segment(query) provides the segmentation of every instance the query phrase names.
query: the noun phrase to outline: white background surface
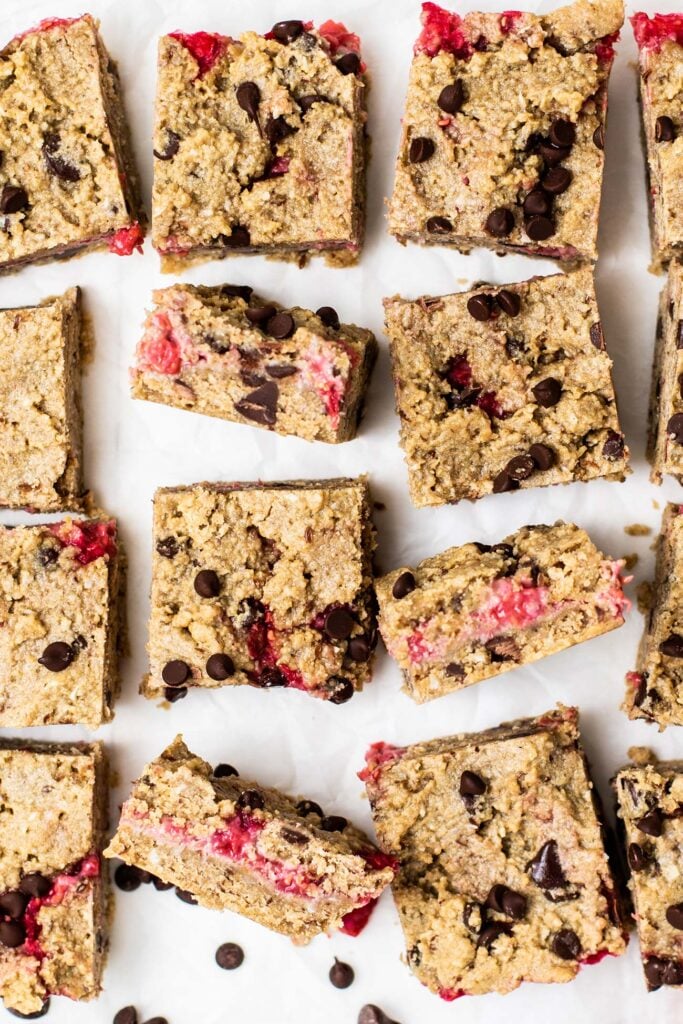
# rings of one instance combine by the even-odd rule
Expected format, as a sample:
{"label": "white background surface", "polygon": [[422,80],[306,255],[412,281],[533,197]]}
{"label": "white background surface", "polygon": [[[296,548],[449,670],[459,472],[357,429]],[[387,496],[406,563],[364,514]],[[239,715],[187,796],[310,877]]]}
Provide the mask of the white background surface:
{"label": "white background surface", "polygon": [[[282,479],[370,473],[373,496],[388,507],[375,515],[384,571],[471,539],[493,543],[525,523],[575,520],[611,555],[640,554],[633,586],[653,573],[652,543],[665,500],[683,497],[674,480],[657,489],[649,483],[644,456],[646,408],[658,291],[663,282],[648,273],[649,254],[643,161],[639,144],[633,38],[625,28],[612,75],[597,286],[608,350],[612,354],[622,422],[632,451],[635,473],[623,484],[596,482],[491,496],[471,505],[417,511],[409,503],[384,338],[359,439],[338,447],[325,446],[130,399],[126,374],[152,288],[169,284],[148,241],[143,258],[96,254],[53,266],[28,269],[0,280],[0,306],[27,304],[81,284],[96,336],[95,358],[84,374],[86,481],[103,507],[119,519],[130,561],[129,608],[132,655],[124,667],[124,687],[113,724],[97,733],[107,744],[118,785],[112,796],[112,819],[139,770],[181,730],[191,748],[212,762],[230,761],[246,776],[315,799],[330,813],[341,813],[370,829],[370,814],[356,775],[370,741],[404,743],[463,730],[478,730],[517,716],[543,712],[559,700],[580,705],[584,738],[599,786],[610,804],[607,781],[633,744],[651,744],[661,756],[683,756],[683,734],[674,728],[661,735],[644,723],[629,723],[620,710],[624,673],[633,666],[643,620],[635,609],[622,629],[574,649],[418,708],[400,690],[399,672],[380,647],[374,681],[347,705],[335,707],[290,691],[241,688],[197,692],[165,711],[136,694],[145,666],[153,491],[159,486],[207,480]],[[466,998],[447,1005],[421,987],[401,961],[402,932],[388,891],[361,938],[320,937],[303,949],[236,915],[210,913],[147,887],[129,895],[118,891],[104,993],[96,1004],[77,1005],[56,997],[47,1020],[56,1024],[108,1024],[121,1005],[136,1004],[142,1020],[158,1014],[177,1024],[353,1024],[360,1006],[374,1001],[401,1024],[476,1024],[501,1020],[636,1024],[681,1020],[683,994],[671,990],[646,996],[635,938],[625,956],[585,968],[569,986],[524,986],[511,995]],[[204,264],[182,278],[195,283],[245,283],[285,304],[334,305],[342,319],[371,327],[381,339],[383,295],[445,294],[483,278],[499,284],[555,270],[551,262],[400,246],[386,234],[383,201],[390,191],[412,43],[419,32],[417,0],[292,0],[165,2],[146,0],[90,1],[111,55],[118,61],[149,206],[156,39],[163,31],[204,29],[234,35],[251,28],[262,32],[283,18],[343,19],[360,36],[372,78],[368,240],[359,266],[349,270],[327,269],[315,262],[304,270],[252,256]],[[0,43],[46,16],[82,14],[84,0],[1,0]],[[224,973],[214,964],[214,950],[222,941],[239,941],[247,955],[242,969]],[[334,955],[354,965],[357,982],[344,993],[333,989],[326,976]],[[90,738],[85,730],[62,727],[31,731],[48,739]],[[622,529],[633,522],[650,524],[653,536],[632,539]],[[673,11],[677,5],[665,2],[645,9]]]}

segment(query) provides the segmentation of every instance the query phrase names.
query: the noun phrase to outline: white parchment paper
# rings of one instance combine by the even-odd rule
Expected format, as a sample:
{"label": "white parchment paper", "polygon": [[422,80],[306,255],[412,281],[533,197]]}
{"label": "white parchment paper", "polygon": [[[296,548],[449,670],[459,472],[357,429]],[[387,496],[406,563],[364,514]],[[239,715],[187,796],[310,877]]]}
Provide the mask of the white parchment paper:
{"label": "white parchment paper", "polygon": [[[492,496],[473,504],[418,512],[409,502],[384,338],[359,439],[338,447],[316,444],[130,399],[126,374],[152,288],[169,284],[148,241],[143,258],[98,254],[0,279],[0,306],[30,304],[75,284],[81,285],[96,337],[95,357],[84,376],[86,479],[104,509],[118,517],[130,559],[129,609],[132,652],[114,722],[97,734],[107,743],[115,774],[111,819],[144,764],[181,730],[191,748],[211,761],[230,761],[245,775],[313,799],[371,829],[369,809],[356,776],[368,743],[380,739],[405,743],[542,712],[560,701],[581,706],[583,735],[601,792],[611,802],[607,781],[633,744],[651,744],[661,756],[683,756],[683,729],[659,734],[645,723],[629,723],[619,709],[625,672],[633,666],[643,618],[633,609],[622,630],[419,708],[400,692],[399,672],[381,648],[373,682],[347,705],[337,708],[289,691],[242,688],[197,692],[165,711],[136,694],[145,666],[153,491],[159,486],[207,480],[283,479],[369,473],[375,499],[387,505],[377,516],[380,565],[386,570],[469,540],[496,541],[524,524],[571,519],[586,528],[602,549],[616,556],[638,553],[634,585],[653,574],[653,541],[665,501],[683,498],[677,483],[651,486],[644,457],[647,394],[660,278],[650,276],[646,196],[636,105],[635,48],[629,27],[625,28],[612,75],[597,287],[607,345],[612,356],[622,421],[633,455],[634,474],[623,484],[596,482]],[[375,1002],[402,1024],[481,1024],[492,1021],[621,1024],[672,1023],[683,1015],[681,992],[645,993],[635,938],[625,956],[583,969],[575,982],[564,986],[524,986],[508,997],[465,998],[447,1005],[421,987],[401,961],[402,935],[390,893],[386,893],[362,937],[320,937],[303,949],[236,915],[211,913],[148,887],[131,894],[118,893],[104,992],[97,1003],[82,1006],[55,997],[48,1019],[55,1024],[107,1024],[122,1005],[137,1004],[141,1020],[160,1014],[175,1024],[354,1024],[361,1004]],[[390,192],[411,48],[418,31],[418,0],[261,0],[249,4],[230,0],[90,0],[109,49],[120,67],[148,204],[152,171],[151,138],[157,36],[166,31],[206,29],[236,35],[248,29],[264,31],[281,18],[340,19],[360,35],[372,79],[368,241],[359,266],[342,272],[313,263],[304,270],[252,256],[211,263],[187,271],[183,279],[196,283],[243,282],[286,304],[334,305],[342,319],[371,327],[382,338],[382,296],[447,293],[482,279],[504,283],[555,270],[552,262],[400,246],[385,233],[384,199]],[[1,42],[44,17],[80,15],[86,0],[1,0]],[[223,973],[214,963],[214,950],[222,941],[239,941],[247,955],[242,969]],[[335,955],[353,965],[357,981],[344,993],[333,989],[326,976]],[[84,729],[61,727],[26,732],[49,739],[90,738]],[[624,527],[637,521],[653,528],[650,537],[627,537]],[[675,11],[676,3],[647,1],[644,9]],[[16,523],[27,518],[3,512],[2,520]]]}

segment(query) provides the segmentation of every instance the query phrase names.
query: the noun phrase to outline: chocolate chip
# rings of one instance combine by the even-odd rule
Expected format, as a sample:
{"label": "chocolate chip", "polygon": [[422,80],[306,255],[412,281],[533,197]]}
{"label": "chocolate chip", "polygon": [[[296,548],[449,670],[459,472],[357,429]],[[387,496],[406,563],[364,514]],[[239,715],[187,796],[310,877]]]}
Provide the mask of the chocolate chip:
{"label": "chocolate chip", "polygon": [[190,666],[185,662],[179,659],[168,661],[162,671],[162,678],[164,683],[170,687],[180,687],[190,678],[191,674]]}
{"label": "chocolate chip", "polygon": [[239,968],[244,960],[244,953],[241,947],[237,943],[228,942],[219,946],[215,954],[215,960],[219,967],[225,970],[233,970]]}
{"label": "chocolate chip", "polygon": [[591,324],[589,332],[591,342],[598,350],[605,350],[605,343],[603,329],[600,321]]}
{"label": "chocolate chip", "polygon": [[526,915],[527,905],[526,897],[502,884],[497,884],[492,887],[485,901],[484,906],[497,912],[505,914],[513,919],[520,920]]}
{"label": "chocolate chip", "polygon": [[659,645],[659,651],[668,657],[679,658],[683,658],[683,636],[677,633],[673,633]]}
{"label": "chocolate chip", "polygon": [[489,951],[497,939],[502,935],[511,935],[513,930],[511,924],[500,922],[492,922],[484,927],[480,933],[477,942],[477,948],[482,947]]}
{"label": "chocolate chip", "polygon": [[515,640],[510,636],[500,635],[491,638],[485,642],[484,647],[490,654],[492,662],[503,662],[509,660],[517,661],[519,658],[519,649]]}
{"label": "chocolate chip", "polygon": [[636,843],[632,843],[628,845],[627,854],[627,858],[629,866],[632,871],[638,872],[643,870],[647,867],[649,859],[640,845]]}
{"label": "chocolate chip", "polygon": [[241,109],[243,109],[251,121],[256,121],[261,97],[260,90],[257,84],[251,81],[247,81],[236,87],[236,95],[237,101]]}
{"label": "chocolate chip", "polygon": [[197,905],[198,901],[193,894],[176,886],[175,889],[175,895],[179,900],[190,905]]}
{"label": "chocolate chip", "polygon": [[337,607],[329,611],[325,617],[323,629],[329,638],[340,641],[347,639],[350,635],[355,623],[353,617],[347,609],[343,607]]}
{"label": "chocolate chip", "polygon": [[409,163],[416,164],[424,162],[431,158],[435,150],[434,142],[429,137],[416,137],[411,141],[409,149]]}
{"label": "chocolate chip", "polygon": [[675,441],[676,443],[683,444],[683,413],[677,413],[670,418],[667,425],[666,431],[671,440]]}
{"label": "chocolate chip", "polygon": [[539,188],[535,188],[526,195],[522,205],[524,214],[526,218],[530,218],[534,216],[545,216],[551,213],[552,207],[552,199],[550,195]]}
{"label": "chocolate chip", "polygon": [[331,676],[328,681],[328,687],[332,685],[332,691],[329,697],[330,702],[336,705],[344,704],[353,697],[355,690],[353,683],[350,679],[342,676]]}
{"label": "chocolate chip", "polygon": [[672,142],[676,137],[676,129],[674,123],[670,117],[666,116],[661,116],[656,119],[655,128],[655,138],[656,142]]}
{"label": "chocolate chip", "polygon": [[350,965],[340,961],[335,957],[334,963],[329,972],[329,979],[333,986],[338,989],[346,989],[353,983],[355,975],[353,970]]}
{"label": "chocolate chip", "polygon": [[11,214],[28,209],[29,205],[28,197],[24,188],[8,184],[5,184],[0,195],[0,212],[7,214]]}
{"label": "chocolate chip", "polygon": [[393,598],[399,600],[405,597],[415,590],[416,584],[413,573],[409,571],[405,571],[398,576],[393,585],[392,590],[392,594]]}
{"label": "chocolate chip", "polygon": [[294,319],[290,314],[281,311],[271,318],[266,325],[266,330],[269,335],[279,340],[283,340],[288,338],[294,333],[296,326]]}
{"label": "chocolate chip", "polygon": [[426,230],[431,233],[438,234],[443,234],[451,232],[453,229],[451,222],[446,218],[442,216],[433,216],[426,221]]}
{"label": "chocolate chip", "polygon": [[519,485],[517,481],[513,480],[504,468],[494,479],[492,485],[492,489],[493,493],[503,493],[518,489]]}
{"label": "chocolate chip", "polygon": [[555,233],[555,224],[549,217],[540,215],[533,216],[525,222],[525,230],[528,237],[534,241],[542,241],[547,239]]}
{"label": "chocolate chip", "polygon": [[219,576],[214,570],[209,569],[205,569],[196,574],[194,581],[194,589],[199,596],[203,598],[212,598],[217,596],[221,590],[221,582]]}
{"label": "chocolate chip", "polygon": [[369,660],[371,653],[371,646],[368,640],[363,636],[359,636],[350,639],[348,644],[347,653],[351,660],[355,662],[363,663]]}
{"label": "chocolate chip", "polygon": [[640,818],[635,823],[639,830],[645,834],[656,838],[662,835],[664,823],[664,818],[659,808],[653,808]]}
{"label": "chocolate chip", "polygon": [[491,316],[493,308],[493,301],[490,295],[481,293],[470,297],[467,302],[467,309],[470,315],[478,321],[485,322],[489,320]]}
{"label": "chocolate chip", "polygon": [[38,549],[36,557],[39,564],[45,568],[53,564],[58,560],[59,552],[57,548],[53,546],[44,546]]}
{"label": "chocolate chip", "polygon": [[361,1009],[358,1016],[357,1024],[396,1024],[396,1022],[392,1021],[380,1008],[373,1004],[366,1004]]}
{"label": "chocolate chip", "polygon": [[343,832],[349,822],[342,816],[332,815],[322,816],[320,827],[323,831],[330,832]]}
{"label": "chocolate chip", "polygon": [[323,814],[321,807],[316,802],[305,799],[300,801],[296,805],[296,812],[302,817],[306,817],[312,814],[314,814],[322,818]]}
{"label": "chocolate chip", "polygon": [[273,381],[269,381],[247,395],[242,399],[235,403],[235,409],[246,418],[263,425],[272,425],[276,422],[277,414],[277,403],[279,395],[278,385]]}
{"label": "chocolate chip", "polygon": [[114,875],[114,880],[117,887],[124,892],[131,892],[137,890],[141,883],[141,876],[138,868],[124,863],[117,866]]}
{"label": "chocolate chip", "polygon": [[296,20],[289,20],[276,23],[271,30],[272,36],[279,42],[283,44],[287,44],[292,42],[300,36],[304,30],[304,25],[302,21]]}
{"label": "chocolate chip", "polygon": [[543,889],[554,889],[564,887],[568,883],[560,862],[557,844],[556,840],[548,840],[539,850],[529,864],[527,869],[534,883]]}
{"label": "chocolate chip", "polygon": [[554,121],[551,126],[549,132],[550,141],[556,146],[561,147],[571,147],[574,143],[576,136],[576,127],[572,122],[563,118]]}
{"label": "chocolate chip", "polygon": [[132,1006],[127,1006],[117,1012],[113,1019],[113,1024],[138,1024],[138,1017],[136,1009]]}
{"label": "chocolate chip", "polygon": [[505,468],[508,476],[514,481],[522,481],[528,479],[533,473],[537,467],[533,458],[529,454],[514,457],[510,460]]}
{"label": "chocolate chip", "polygon": [[262,810],[265,806],[265,801],[263,797],[258,791],[252,790],[244,790],[238,798],[235,805],[238,810],[243,810],[247,809],[254,810]]}
{"label": "chocolate chip", "polygon": [[152,884],[157,891],[167,891],[173,887],[172,883],[166,882],[155,876],[152,879]]}
{"label": "chocolate chip", "polygon": [[276,379],[283,379],[298,373],[298,367],[291,364],[268,364],[265,368],[266,372],[272,377]]}
{"label": "chocolate chip", "polygon": [[216,778],[233,777],[231,776],[239,777],[239,773],[232,765],[225,763],[220,763],[214,768],[213,773],[214,777]]}
{"label": "chocolate chip", "polygon": [[683,349],[683,320],[679,320],[676,335],[676,346],[677,350]]}
{"label": "chocolate chip", "polygon": [[605,142],[605,130],[603,125],[598,125],[595,130],[592,137],[594,145],[600,150],[604,150]]}
{"label": "chocolate chip", "polygon": [[613,430],[609,430],[607,438],[603,445],[602,452],[605,457],[609,459],[619,459],[623,457],[624,453],[624,439],[622,435]]}
{"label": "chocolate chip", "polygon": [[444,87],[441,91],[437,100],[437,104],[442,111],[451,114],[455,114],[460,110],[465,99],[465,94],[463,85],[461,79],[456,79],[453,83]]}
{"label": "chocolate chip", "polygon": [[282,114],[276,117],[269,116],[263,129],[263,133],[267,139],[272,149],[276,147],[278,143],[296,132],[298,129],[288,123]]}
{"label": "chocolate chip", "polygon": [[25,894],[32,898],[42,898],[48,895],[52,887],[52,883],[50,879],[43,875],[37,872],[25,874],[19,884],[19,890]]}
{"label": "chocolate chip", "polygon": [[541,407],[548,408],[556,405],[560,399],[562,392],[562,385],[557,379],[550,377],[541,381],[532,388],[532,392],[537,402]]}
{"label": "chocolate chip", "polygon": [[[168,1024],[166,1017],[155,1016],[142,1023],[145,1024]],[[184,902],[190,902],[196,905],[196,900],[192,899],[188,899]],[[178,889],[176,895],[179,895],[179,891]]]}
{"label": "chocolate chip", "polygon": [[22,917],[27,905],[29,898],[28,894],[16,890],[3,893],[0,897],[0,913],[8,916],[14,919],[18,919]]}
{"label": "chocolate chip", "polygon": [[50,1008],[50,999],[46,998],[39,1010],[28,1013],[23,1013],[15,1009],[6,1006],[6,1009],[9,1014],[17,1018],[25,1020],[34,1020],[46,1016]]}
{"label": "chocolate chip", "polygon": [[580,940],[574,931],[570,929],[562,929],[554,934],[551,943],[551,949],[556,955],[565,960],[578,960],[582,950]]}
{"label": "chocolate chip", "polygon": [[167,686],[164,690],[164,695],[166,700],[173,704],[186,697],[188,692],[187,687],[173,687]]}
{"label": "chocolate chip", "polygon": [[486,792],[487,786],[486,782],[478,775],[471,771],[467,770],[462,772],[459,783],[459,793],[461,797],[468,797],[479,796]]}
{"label": "chocolate chip", "polygon": [[205,666],[207,675],[214,681],[222,681],[228,678],[234,674],[234,664],[232,658],[226,654],[222,653],[217,653],[210,656],[207,661]]}
{"label": "chocolate chip", "polygon": [[325,326],[333,330],[339,330],[340,324],[338,315],[335,309],[330,306],[323,306],[316,310],[316,314],[322,321]]}
{"label": "chocolate chip", "polygon": [[565,147],[556,147],[548,140],[542,140],[539,145],[539,152],[545,163],[550,167],[554,166],[560,163],[568,157],[570,152],[569,148]]}
{"label": "chocolate chip", "polygon": [[160,556],[168,558],[174,558],[177,554],[179,549],[177,539],[173,536],[169,536],[169,537],[161,539],[156,543],[156,551]]}
{"label": "chocolate chip", "polygon": [[447,664],[444,671],[446,676],[459,681],[465,678],[465,671],[462,665],[452,662]]}
{"label": "chocolate chip", "polygon": [[38,663],[45,667],[48,671],[56,673],[63,671],[74,661],[75,654],[72,646],[64,642],[58,641],[47,645],[42,654],[38,659]]}
{"label": "chocolate chip", "polygon": [[514,226],[514,217],[512,211],[505,207],[498,207],[491,212],[488,216],[485,223],[485,228],[486,232],[496,238],[504,237],[510,234]]}
{"label": "chocolate chip", "polygon": [[342,75],[356,74],[360,71],[361,63],[359,56],[355,53],[349,52],[338,59],[334,62],[336,67]]}
{"label": "chocolate chip", "polygon": [[250,307],[245,310],[245,315],[251,324],[257,326],[261,326],[277,314],[276,308],[272,305],[263,305],[265,306]]}
{"label": "chocolate chip", "polygon": [[263,669],[260,673],[256,685],[263,688],[287,687],[287,679],[283,672],[276,666],[272,667]]}
{"label": "chocolate chip", "polygon": [[683,930],[683,903],[679,903],[668,907],[665,914],[667,922],[674,928],[678,930]]}
{"label": "chocolate chip", "polygon": [[298,98],[297,102],[304,114],[309,111],[314,104],[320,102],[326,102],[325,98],[317,94],[309,94]]}
{"label": "chocolate chip", "polygon": [[648,958],[644,966],[644,973],[650,990],[658,989],[662,985],[679,985],[683,984],[683,966],[675,961],[652,956]]}
{"label": "chocolate chip", "polygon": [[60,138],[57,134],[49,133],[45,135],[42,147],[42,152],[49,172],[56,177],[66,181],[73,182],[80,180],[81,174],[79,168],[69,162],[57,153],[60,145]]}
{"label": "chocolate chip", "polygon": [[227,297],[237,297],[243,299],[244,303],[249,303],[254,290],[249,286],[226,284],[221,286],[219,290],[221,295]]}
{"label": "chocolate chip", "polygon": [[247,248],[250,244],[250,234],[248,229],[240,225],[236,225],[232,227],[230,236],[221,235],[219,240],[221,244],[230,248]]}
{"label": "chocolate chip", "polygon": [[530,446],[528,454],[533,460],[539,470],[544,471],[552,467],[555,461],[555,452],[548,446],[541,443],[536,443]]}
{"label": "chocolate chip", "polygon": [[501,310],[507,315],[511,317],[515,317],[519,315],[521,304],[520,294],[503,288],[495,297],[495,301]]}
{"label": "chocolate chip", "polygon": [[153,150],[153,155],[158,159],[164,161],[169,161],[176,155],[179,149],[180,137],[177,133],[169,129],[166,129],[166,143],[162,151]]}
{"label": "chocolate chip", "polygon": [[545,191],[554,196],[564,193],[572,182],[572,174],[570,170],[562,166],[558,165],[550,169],[545,175],[542,180],[542,186]]}
{"label": "chocolate chip", "polygon": [[293,845],[306,845],[309,841],[309,837],[302,833],[290,828],[283,827],[280,833],[281,837],[287,842]]}

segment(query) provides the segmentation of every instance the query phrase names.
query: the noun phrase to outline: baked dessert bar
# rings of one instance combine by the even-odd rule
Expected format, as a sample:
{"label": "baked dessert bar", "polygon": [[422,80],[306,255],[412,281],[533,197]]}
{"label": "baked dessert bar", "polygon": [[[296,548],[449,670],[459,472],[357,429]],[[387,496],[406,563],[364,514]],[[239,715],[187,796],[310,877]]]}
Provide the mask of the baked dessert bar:
{"label": "baked dessert bar", "polygon": [[297,307],[287,309],[254,295],[248,286],[199,287],[180,284],[153,292],[154,308],[147,318],[132,372],[132,396],[315,440],[335,443],[352,439],[356,433],[368,380],[378,351],[372,332],[352,325],[341,324],[333,307],[321,307],[316,313]]}
{"label": "baked dessert bar", "polygon": [[359,38],[340,23],[327,21],[316,30],[311,23],[292,20],[277,23],[264,36],[249,31],[236,40],[214,33],[172,33],[160,39],[154,141],[153,242],[168,270],[194,256],[225,256],[238,253],[301,254],[302,260],[317,252],[335,253],[347,263],[357,256],[363,240],[365,185],[365,80]]}
{"label": "baked dessert bar", "polygon": [[683,251],[683,158],[675,141],[683,125],[683,14],[656,14],[651,17],[640,11],[630,18],[639,51],[639,90],[648,176],[653,255],[656,265],[661,266]]}
{"label": "baked dessert bar", "polygon": [[146,768],[123,806],[118,828],[104,856],[118,857],[193,895],[200,904],[211,909],[235,911],[302,944],[320,933],[343,927],[345,917],[372,904],[394,877],[395,861],[375,848],[366,836],[340,816],[327,816],[310,800],[295,800],[278,791],[216,770],[188,750],[180,736]]}
{"label": "baked dessert bar", "polygon": [[0,708],[0,727],[22,727],[72,723],[95,728],[112,717],[112,706],[119,687],[118,658],[123,641],[123,602],[124,564],[114,520],[100,519],[69,520],[36,526],[0,527]]}
{"label": "baked dessert bar", "polygon": [[515,11],[457,14],[430,2],[422,4],[422,33],[415,44],[393,192],[389,209],[389,231],[400,240],[452,246],[466,253],[476,246],[550,257],[565,261],[595,260],[603,166],[608,78],[624,13],[622,0],[582,0],[543,15]]}
{"label": "baked dessert bar", "polygon": [[107,52],[98,31],[98,22],[88,14],[78,18],[50,18],[11,40],[0,53],[0,150],[3,154],[0,173],[0,273],[30,262],[68,256],[84,250],[104,247],[121,256],[142,248],[144,221],[116,67]]}
{"label": "baked dessert bar", "polygon": [[683,271],[679,262],[671,261],[669,268],[667,283],[661,293],[657,326],[650,401],[647,453],[651,466],[650,481],[661,485],[663,474],[669,474],[683,484],[683,312],[682,302],[683,282]]}
{"label": "baked dessert bar", "polygon": [[624,562],[604,556],[581,528],[560,521],[553,526],[525,526],[496,545],[469,543],[424,560],[414,569],[403,566],[376,580],[380,632],[387,648],[402,670],[406,692],[419,704],[567,648],[621,626],[629,601],[624,597],[620,572]]}
{"label": "baked dessert bar", "polygon": [[652,599],[638,653],[636,672],[627,673],[627,689],[624,707],[631,719],[640,718],[658,723],[661,729],[670,724],[683,725],[683,524],[682,505],[668,503],[663,514],[661,532],[658,539],[655,578],[652,594]]}
{"label": "baked dessert bar", "polygon": [[45,744],[0,739],[0,776],[3,782],[0,815],[0,992],[5,1006],[15,1017],[43,1017],[52,994],[77,1000],[91,1000],[99,994],[106,950],[106,874],[102,870],[100,850],[107,821],[107,770],[102,744]]}
{"label": "baked dessert bar", "polygon": [[263,483],[202,484],[157,490],[154,502],[154,543],[149,641],[150,672],[141,689],[148,698],[185,696],[187,688],[250,684],[264,688],[290,687],[338,704],[346,701],[369,680],[376,634],[371,562],[375,545],[367,480],[363,478]]}
{"label": "baked dessert bar", "polygon": [[569,274],[539,278],[504,287],[481,285],[471,291],[439,297],[424,297],[411,301],[396,297],[384,301],[386,329],[390,340],[397,408],[401,421],[401,442],[406,457],[412,501],[419,506],[444,504],[517,489],[603,477],[622,480],[628,471],[628,452],[619,422],[611,373],[612,362],[607,354],[590,269],[581,269]]}
{"label": "baked dessert bar", "polygon": [[523,981],[548,983],[572,981],[581,966],[624,951],[626,943],[616,885],[606,853],[599,804],[580,744],[576,708],[560,708],[537,718],[521,720],[479,733],[438,739],[403,748],[384,743],[373,744],[366,756],[367,766],[360,774],[366,786],[381,847],[400,862],[393,892],[404,932],[409,967],[423,984],[449,1002],[465,995],[512,991]]}
{"label": "baked dessert bar", "polygon": [[627,859],[630,872],[629,885],[635,911],[634,916],[640,942],[641,954],[647,988],[651,991],[664,986],[683,986],[683,876],[680,853],[683,842],[683,822],[680,811],[683,800],[683,761],[672,761],[639,766],[631,765],[619,770],[614,781],[620,821],[623,826]]}
{"label": "baked dessert bar", "polygon": [[4,371],[0,379],[0,403],[4,412],[0,421],[0,506],[45,511],[81,508],[83,492],[82,469],[82,422],[80,406],[81,338],[81,305],[79,288],[71,288],[61,296],[48,298],[37,306],[0,310],[0,354]]}

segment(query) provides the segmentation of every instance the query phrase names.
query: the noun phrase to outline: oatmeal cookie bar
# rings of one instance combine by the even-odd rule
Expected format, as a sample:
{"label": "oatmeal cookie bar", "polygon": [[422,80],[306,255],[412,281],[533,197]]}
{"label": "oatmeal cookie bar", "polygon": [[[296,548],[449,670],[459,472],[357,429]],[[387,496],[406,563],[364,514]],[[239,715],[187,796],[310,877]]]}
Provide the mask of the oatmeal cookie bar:
{"label": "oatmeal cookie bar", "polygon": [[186,695],[188,687],[210,687],[249,684],[264,688],[289,687],[338,704],[346,701],[369,680],[376,633],[371,561],[375,545],[367,480],[363,478],[269,483],[207,483],[157,490],[154,503],[154,543],[149,641],[150,671],[141,688],[146,697],[174,699]]}
{"label": "oatmeal cookie bar", "polygon": [[683,127],[683,14],[657,14],[651,17],[640,11],[630,18],[639,51],[639,90],[648,177],[653,256],[656,265],[660,266],[683,252],[683,142],[677,139]]}
{"label": "oatmeal cookie bar", "polygon": [[661,484],[663,475],[675,476],[679,483],[683,483],[683,309],[682,304],[683,282],[683,269],[678,262],[672,261],[669,266],[667,283],[661,293],[657,326],[650,399],[647,455],[652,467],[650,477],[652,483]]}
{"label": "oatmeal cookie bar", "polygon": [[82,468],[82,421],[80,405],[81,341],[82,322],[80,290],[72,287],[61,296],[48,298],[37,306],[0,310],[0,354],[4,371],[0,379],[0,403],[4,412],[0,421],[0,506],[45,512],[81,508],[83,493]]}
{"label": "oatmeal cookie bar", "polygon": [[120,256],[141,248],[144,222],[116,67],[107,52],[98,31],[98,22],[88,14],[78,18],[52,18],[15,37],[0,53],[0,191],[0,273],[33,261],[64,257],[86,249],[107,247]]}
{"label": "oatmeal cookie bar", "polygon": [[352,439],[356,434],[368,381],[378,351],[373,333],[353,325],[341,324],[333,307],[321,307],[316,313],[299,307],[285,308],[256,296],[248,286],[200,287],[180,284],[153,292],[155,307],[146,320],[132,372],[132,396],[314,440],[336,443]]}
{"label": "oatmeal cookie bar", "polygon": [[381,847],[400,861],[393,892],[404,932],[408,963],[419,980],[447,1002],[466,995],[513,991],[523,981],[548,983],[572,981],[581,966],[624,951],[626,944],[617,889],[605,849],[599,804],[580,744],[577,709],[561,707],[538,718],[517,721],[480,733],[437,739],[403,748],[384,743],[373,744],[366,755],[367,767],[359,774],[366,786]]}
{"label": "oatmeal cookie bar", "polygon": [[655,576],[652,599],[638,653],[636,672],[627,673],[627,689],[624,708],[631,719],[639,718],[658,723],[661,729],[670,724],[683,725],[683,524],[682,505],[668,504],[663,514],[661,532],[658,539]]}
{"label": "oatmeal cookie bar", "polygon": [[671,761],[639,766],[630,765],[620,770],[614,780],[619,818],[623,829],[626,856],[630,874],[629,885],[634,907],[634,917],[640,942],[641,954],[647,988],[651,991],[664,986],[683,986],[683,871],[681,865],[681,849],[683,845],[683,820],[680,815],[683,802],[683,761]]}
{"label": "oatmeal cookie bar", "polygon": [[38,526],[0,527],[0,727],[19,727],[75,723],[95,728],[112,718],[112,706],[119,687],[118,659],[123,641],[123,602],[124,562],[114,520],[67,520]]}
{"label": "oatmeal cookie bar", "polygon": [[600,196],[603,173],[607,83],[624,11],[622,0],[582,0],[544,15],[519,12],[454,14],[430,2],[422,4],[422,32],[415,45],[393,193],[389,209],[389,229],[399,240],[450,245],[466,253],[474,246],[552,257],[564,261],[595,260]]}
{"label": "oatmeal cookie bar", "polygon": [[102,873],[101,852],[107,815],[107,770],[102,744],[46,744],[0,739],[0,775],[3,784],[0,812],[0,995],[13,1016],[43,1017],[52,994],[76,1000],[91,1000],[99,995],[106,948],[106,874]]}
{"label": "oatmeal cookie bar", "polygon": [[154,143],[153,242],[168,269],[197,256],[225,256],[237,253],[301,254],[302,260],[317,252],[344,254],[347,262],[358,254],[363,240],[365,183],[365,80],[359,38],[339,23],[328,21],[315,30],[311,23],[291,20],[275,24],[264,36],[249,31],[236,40],[219,34],[175,32],[160,39]]}
{"label": "oatmeal cookie bar", "polygon": [[509,286],[479,286],[471,291],[439,297],[424,297],[411,301],[396,296],[384,301],[386,330],[390,340],[397,409],[401,420],[401,442],[406,457],[412,501],[418,506],[437,505],[518,489],[603,477],[621,481],[628,472],[628,452],[619,422],[611,373],[612,361],[607,353],[590,269],[581,269],[572,273],[534,279]]}
{"label": "oatmeal cookie bar", "polygon": [[123,806],[118,828],[104,856],[118,857],[193,895],[200,904],[211,909],[235,911],[302,944],[318,934],[345,927],[347,916],[352,932],[355,928],[355,915],[368,910],[394,876],[395,861],[375,848],[366,835],[339,816],[326,816],[315,802],[295,799],[259,784],[216,769],[189,751],[179,736],[159,757],[146,767]]}
{"label": "oatmeal cookie bar", "polygon": [[629,603],[623,594],[620,572],[624,562],[603,556],[584,531],[574,525],[559,522],[552,526],[526,526],[493,546],[471,542],[425,560],[414,569],[403,566],[376,580],[380,632],[387,648],[402,670],[405,689],[416,702],[422,703],[567,648],[621,626]]}

